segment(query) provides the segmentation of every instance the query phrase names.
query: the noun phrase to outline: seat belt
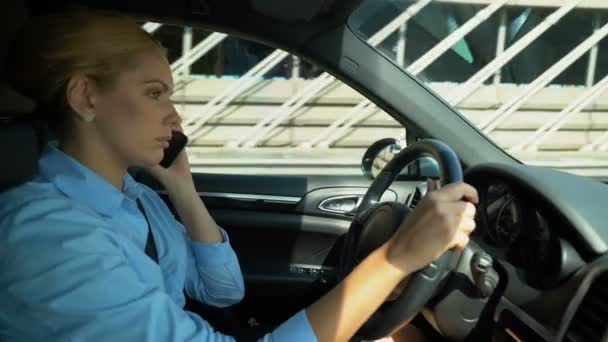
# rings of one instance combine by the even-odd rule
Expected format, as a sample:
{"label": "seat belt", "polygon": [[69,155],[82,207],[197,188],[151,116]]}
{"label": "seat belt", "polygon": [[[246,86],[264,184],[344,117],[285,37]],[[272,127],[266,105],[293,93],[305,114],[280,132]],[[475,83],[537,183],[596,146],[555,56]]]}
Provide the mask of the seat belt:
{"label": "seat belt", "polygon": [[136,201],[138,209],[142,212],[146,221],[148,228],[148,232],[145,247],[145,254],[147,255],[154,261],[158,264],[159,260],[155,242],[148,218],[141,202],[139,198]]}

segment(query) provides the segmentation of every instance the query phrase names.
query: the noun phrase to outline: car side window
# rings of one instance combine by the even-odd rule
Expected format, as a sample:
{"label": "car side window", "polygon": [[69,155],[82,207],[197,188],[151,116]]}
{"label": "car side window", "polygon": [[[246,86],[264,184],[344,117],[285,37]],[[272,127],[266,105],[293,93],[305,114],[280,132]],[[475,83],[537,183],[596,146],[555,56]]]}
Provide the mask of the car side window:
{"label": "car side window", "polygon": [[339,175],[361,175],[361,159],[365,151],[373,142],[383,138],[405,139],[406,128],[376,106],[369,106],[364,97],[352,88],[328,74],[314,64],[282,51],[262,44],[226,34],[185,27],[146,23],[142,26],[154,35],[167,50],[175,82],[173,100],[182,117],[182,125],[190,140],[188,152],[193,172],[248,174]]}

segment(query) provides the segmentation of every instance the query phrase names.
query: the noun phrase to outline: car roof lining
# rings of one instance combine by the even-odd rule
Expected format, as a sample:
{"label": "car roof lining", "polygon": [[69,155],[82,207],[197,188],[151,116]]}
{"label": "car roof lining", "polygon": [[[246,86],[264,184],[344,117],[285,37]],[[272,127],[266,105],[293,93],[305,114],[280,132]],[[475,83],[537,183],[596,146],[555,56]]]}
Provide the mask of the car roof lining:
{"label": "car roof lining", "polygon": [[[235,35],[290,51],[297,51],[311,38],[345,23],[350,14],[361,0],[313,0],[309,1],[255,0],[250,1],[234,0],[176,0],[168,2],[154,2],[139,0],[122,1],[118,0],[59,0],[50,2],[42,0],[22,0],[28,3],[31,13],[36,14],[59,11],[70,5],[82,5],[87,7],[121,12],[145,21],[155,21],[167,24],[186,25]],[[296,16],[294,12],[301,13]]]}
{"label": "car roof lining", "polygon": [[334,1],[332,0],[315,0],[299,1],[267,0],[252,0],[251,4],[253,9],[257,12],[267,16],[272,17],[281,21],[289,22],[300,21],[311,21],[318,17],[325,15],[330,11]]}

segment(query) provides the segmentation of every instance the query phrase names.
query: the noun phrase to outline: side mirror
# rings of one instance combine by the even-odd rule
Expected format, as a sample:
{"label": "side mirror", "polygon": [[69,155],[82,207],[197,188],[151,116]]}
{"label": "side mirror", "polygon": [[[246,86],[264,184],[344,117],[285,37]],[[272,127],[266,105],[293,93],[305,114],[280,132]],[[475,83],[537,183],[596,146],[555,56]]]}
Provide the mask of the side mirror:
{"label": "side mirror", "polygon": [[[374,179],[395,155],[399,153],[405,146],[400,140],[392,138],[385,138],[375,142],[367,149],[362,158],[361,167],[363,173],[370,179]],[[424,157],[416,160],[415,174],[410,175],[424,179],[429,178],[439,178],[440,172],[439,164],[432,158],[428,157]],[[402,173],[407,173],[407,167]]]}
{"label": "side mirror", "polygon": [[417,160],[419,173],[422,178],[430,178],[439,179],[440,175],[440,168],[438,163],[433,158],[429,157],[424,157]]}
{"label": "side mirror", "polygon": [[367,149],[362,158],[361,167],[363,173],[370,179],[374,179],[384,167],[395,155],[401,151],[402,145],[398,139],[390,138],[385,138],[375,142]]}

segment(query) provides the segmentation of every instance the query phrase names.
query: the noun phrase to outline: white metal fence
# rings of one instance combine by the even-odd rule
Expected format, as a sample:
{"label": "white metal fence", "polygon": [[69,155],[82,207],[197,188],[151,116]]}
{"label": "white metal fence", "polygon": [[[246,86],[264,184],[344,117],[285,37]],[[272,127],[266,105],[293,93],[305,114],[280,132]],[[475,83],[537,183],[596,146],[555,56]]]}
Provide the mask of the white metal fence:
{"label": "white metal fence", "polygon": [[[434,1],[428,0],[413,1],[411,5],[366,40],[370,45],[377,46],[393,35],[397,35],[395,61],[413,75],[418,75],[438,61],[445,53],[491,17],[499,16],[496,31],[496,52],[494,58],[458,86],[445,100],[457,107],[467,100],[493,77],[492,85],[501,85],[503,68],[569,14],[582,9],[608,10],[608,1],[598,0],[435,0],[442,3],[456,5],[471,4],[481,6],[479,11],[409,65],[405,65],[406,33],[408,23]],[[599,44],[608,34],[608,23],[602,23],[602,18],[598,13],[593,19],[593,32],[556,63],[550,65],[531,82],[521,86],[517,94],[505,100],[502,105],[487,114],[478,124],[479,128],[490,135],[534,96],[544,89],[568,68],[584,56],[588,57],[585,81],[585,91],[575,98],[552,118],[530,133],[518,143],[508,147],[511,152],[536,151],[540,145],[567,124],[573,117],[589,108],[599,98],[606,95],[608,88],[608,75],[595,82]],[[270,70],[288,58],[294,58],[292,75],[297,78],[300,74],[298,58],[276,49],[231,84],[228,88],[209,101],[195,115],[191,115],[182,123],[192,142],[202,135],[205,124],[224,111],[237,98],[257,85]],[[237,139],[227,142],[224,147],[234,149],[260,147],[276,127],[293,118],[294,114],[313,98],[338,82],[329,73],[323,73],[308,82],[303,88],[250,127],[248,131]],[[378,110],[369,100],[362,100],[348,111],[336,117],[333,122],[307,140],[298,144],[299,149],[329,149],[356,125]],[[184,27],[183,42],[183,55],[171,65],[176,85],[183,86],[191,80],[190,66],[225,40],[226,34],[213,33],[192,48],[192,30]],[[552,13],[512,44],[507,47],[507,10],[508,6],[544,7]],[[580,148],[581,152],[608,150],[608,131]],[[143,27],[152,34],[162,26],[156,23],[147,23]]]}

